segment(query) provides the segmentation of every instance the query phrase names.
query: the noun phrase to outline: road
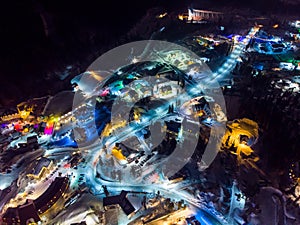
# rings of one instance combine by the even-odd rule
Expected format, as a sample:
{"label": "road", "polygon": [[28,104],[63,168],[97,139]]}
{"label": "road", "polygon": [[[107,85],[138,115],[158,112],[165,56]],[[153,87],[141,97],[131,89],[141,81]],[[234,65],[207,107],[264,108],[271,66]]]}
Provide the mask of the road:
{"label": "road", "polygon": [[[218,212],[208,214],[203,202],[201,202],[192,195],[183,190],[181,185],[164,183],[162,184],[155,184],[135,185],[128,183],[111,182],[100,178],[96,180],[96,168],[99,158],[105,159],[101,150],[104,146],[103,141],[98,141],[89,147],[89,153],[85,156],[88,163],[87,169],[84,171],[89,171],[86,175],[87,183],[96,190],[101,190],[101,186],[105,185],[113,192],[118,193],[122,190],[153,192],[159,191],[162,195],[178,200],[182,199],[194,206],[200,209],[205,210],[206,214],[205,216],[212,221],[218,221],[219,224],[226,224],[226,220],[221,220],[222,216],[218,216]],[[233,50],[226,61],[212,77],[208,78],[211,83],[214,79],[224,78],[226,74],[227,74],[234,69],[237,63],[237,60],[243,52],[251,39],[259,29],[255,27],[250,30],[250,31],[246,37],[241,43],[235,40]],[[115,135],[110,137],[106,140],[107,148],[108,149],[117,143],[133,135],[138,131],[143,129],[148,126],[154,121],[161,119],[167,115],[157,112],[157,114],[150,119],[152,120],[145,121],[141,124],[136,124],[132,126],[128,126]]]}
{"label": "road", "polygon": [[[76,174],[85,173],[87,185],[88,185],[97,192],[101,190],[102,185],[106,185],[111,193],[118,193],[122,190],[137,191],[142,191],[151,193],[159,191],[162,195],[170,198],[180,200],[182,199],[203,212],[203,217],[212,224],[221,224],[225,225],[228,224],[224,218],[217,212],[212,209],[208,209],[203,202],[184,190],[185,186],[179,183],[171,184],[167,182],[151,184],[139,184],[135,185],[131,183],[127,183],[116,181],[108,181],[105,179],[101,178],[103,174],[101,174],[100,178],[96,178],[96,170],[99,158],[105,159],[105,157],[102,150],[104,146],[103,139],[96,138],[93,143],[87,146],[80,147],[80,150],[86,160],[87,164],[85,168],[80,166],[77,170],[68,170]],[[234,69],[237,63],[237,60],[243,52],[251,39],[259,29],[254,26],[249,32],[245,39],[241,42],[235,40],[232,52],[223,65],[210,77],[205,78],[208,83],[212,82],[217,79],[224,78],[228,73]],[[105,143],[108,150],[117,143],[122,141],[148,126],[155,121],[162,119],[166,116],[166,105],[165,107],[156,109],[156,114],[152,117],[144,120],[142,124],[130,124],[115,135],[109,137]],[[70,152],[77,151],[77,149],[71,148],[54,148],[56,149],[47,150],[46,155],[51,156],[51,155],[59,157],[64,155],[65,153]],[[55,176],[60,172],[66,173],[66,170],[59,168]],[[199,93],[199,88],[196,83],[195,87]],[[41,192],[32,194],[37,197]],[[95,121],[89,121],[84,125],[86,125]],[[43,187],[48,185],[47,181],[43,186]],[[38,184],[35,188],[39,187]]]}

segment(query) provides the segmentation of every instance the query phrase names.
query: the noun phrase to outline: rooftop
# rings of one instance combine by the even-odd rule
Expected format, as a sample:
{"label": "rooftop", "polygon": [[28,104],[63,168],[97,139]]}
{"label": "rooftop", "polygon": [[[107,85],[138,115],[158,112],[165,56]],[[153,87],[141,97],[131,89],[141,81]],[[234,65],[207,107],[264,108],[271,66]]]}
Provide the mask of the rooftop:
{"label": "rooftop", "polygon": [[36,161],[31,173],[32,173],[32,174],[37,176],[41,171],[44,167],[46,168],[50,165],[51,161],[50,159],[44,157],[43,156],[40,160]]}
{"label": "rooftop", "polygon": [[68,178],[66,177],[56,177],[49,187],[40,197],[33,201],[36,207],[36,209],[40,209],[46,205],[47,203],[51,201],[51,200],[58,192],[62,191],[64,191],[60,189],[66,184],[64,183],[68,182]]}
{"label": "rooftop", "polygon": [[128,199],[127,200],[127,196],[126,198],[128,192],[123,190],[122,190],[120,195],[105,197],[103,200],[103,206],[115,205],[118,204],[122,209],[126,215],[128,215],[135,211],[135,209]]}

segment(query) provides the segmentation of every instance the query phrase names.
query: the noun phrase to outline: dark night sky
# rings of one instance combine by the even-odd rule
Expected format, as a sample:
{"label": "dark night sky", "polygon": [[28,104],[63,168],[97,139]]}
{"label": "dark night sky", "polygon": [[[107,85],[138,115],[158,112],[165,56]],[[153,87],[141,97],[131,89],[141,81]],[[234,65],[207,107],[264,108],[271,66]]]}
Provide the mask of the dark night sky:
{"label": "dark night sky", "polygon": [[[58,1],[48,0],[41,1],[35,0],[28,1],[16,0],[12,0],[0,3],[0,75],[2,84],[0,90],[0,104],[5,105],[11,103],[11,100],[20,101],[29,97],[33,97],[38,93],[32,89],[44,89],[37,95],[42,95],[48,92],[45,89],[50,90],[53,85],[47,78],[47,72],[59,71],[63,70],[64,66],[70,64],[75,60],[79,61],[90,53],[95,47],[110,45],[113,40],[117,39],[124,34],[146,13],[147,9],[156,6],[168,6],[167,1],[151,0],[153,1],[101,1],[103,0],[93,1],[89,0],[81,1],[62,0]],[[43,19],[47,21],[49,33],[47,36],[44,28]],[[185,1],[173,0],[174,5],[181,5]]]}
{"label": "dark night sky", "polygon": [[[88,55],[96,47],[110,45],[113,40],[117,40],[120,36],[125,34],[146,12],[150,7],[160,7],[168,9],[183,9],[187,6],[191,5],[192,0],[145,0],[135,1],[131,0],[127,1],[95,0],[76,1],[66,0],[42,0],[44,1],[32,0],[27,1],[21,0],[11,0],[0,3],[0,75],[1,79],[0,96],[0,104],[5,105],[11,103],[13,99],[15,103],[27,98],[45,94],[53,87],[52,80],[47,78],[47,73],[63,70],[64,66],[75,61],[79,61]],[[270,7],[276,8],[275,0],[254,0],[250,1],[224,0],[206,0],[198,1],[194,0],[197,5],[206,4],[230,4],[246,7],[251,7],[262,10]],[[49,34],[47,36],[44,29],[43,20],[44,18],[47,22]],[[33,91],[38,89],[43,90],[39,92]]]}

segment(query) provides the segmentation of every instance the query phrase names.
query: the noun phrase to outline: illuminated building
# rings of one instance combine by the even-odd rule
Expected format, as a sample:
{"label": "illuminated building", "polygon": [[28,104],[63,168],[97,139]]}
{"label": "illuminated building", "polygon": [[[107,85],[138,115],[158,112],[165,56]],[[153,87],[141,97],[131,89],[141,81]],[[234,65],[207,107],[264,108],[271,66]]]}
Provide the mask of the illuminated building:
{"label": "illuminated building", "polygon": [[[163,215],[160,217],[145,223],[145,224],[149,225],[153,225],[168,224],[168,225],[175,224],[186,224],[186,220],[185,218],[192,215],[192,213],[189,209],[185,208],[187,209],[179,209],[170,213],[166,213],[166,215]],[[188,223],[191,224],[198,224],[193,221],[195,223]]]}
{"label": "illuminated building", "polygon": [[27,201],[27,203],[21,206],[19,206],[15,208],[8,208],[3,216],[2,221],[3,219],[3,225],[13,225],[11,224],[18,225],[27,225],[28,223],[35,224],[40,221],[40,218],[37,213],[35,206],[32,201]]}
{"label": "illuminated building", "polygon": [[119,146],[120,145],[116,145],[112,150],[112,155],[117,159],[121,161],[124,160],[126,160],[126,157],[123,155],[122,150]]}
{"label": "illuminated building", "polygon": [[104,136],[108,136],[115,130],[119,128],[121,128],[125,126],[126,124],[126,120],[118,119],[120,118],[116,118],[112,120],[110,124],[109,122],[105,127],[101,135]]}
{"label": "illuminated building", "polygon": [[272,55],[281,54],[285,53],[292,48],[292,45],[288,42],[283,41],[283,39],[279,37],[273,36],[268,35],[267,33],[261,30],[260,30],[254,38],[254,40],[253,49],[258,52],[264,54],[268,54]]}
{"label": "illuminated building", "polygon": [[43,214],[44,213],[52,207],[63,195],[68,189],[69,185],[69,179],[66,177],[56,177],[47,190],[38,198],[34,200],[33,201],[36,209],[39,214]]}
{"label": "illuminated building", "polygon": [[181,123],[180,123],[173,121],[166,121],[165,124],[166,122],[167,131],[171,134],[175,136],[177,136],[181,129]]}
{"label": "illuminated building", "polygon": [[[208,103],[203,95],[198,97],[194,98],[182,104],[182,105],[180,108],[180,112],[184,114],[186,116],[191,118],[193,117],[197,117],[210,116],[211,114]],[[218,113],[221,109],[217,108],[219,109]]]}
{"label": "illuminated building", "polygon": [[182,21],[187,19],[188,17],[188,15],[183,14],[179,14],[178,17],[179,20],[183,20]]}
{"label": "illuminated building", "polygon": [[[33,103],[40,99],[35,99],[31,100],[31,103],[23,102],[17,105],[17,113],[15,113],[3,116],[1,118],[2,121],[8,121],[12,120],[21,119],[25,120],[31,117],[33,118],[34,117],[29,114],[33,113],[33,109],[35,108],[36,104]],[[43,97],[45,98],[40,98],[42,99],[47,98],[49,97]],[[43,109],[39,109],[40,113],[42,110]],[[43,106],[44,106],[44,104],[40,104]]]}
{"label": "illuminated building", "polygon": [[15,208],[8,208],[5,213],[2,219],[3,221],[3,225],[18,225],[37,224],[40,220],[39,214],[40,215],[44,213],[52,207],[65,192],[69,186],[69,179],[66,177],[57,177],[51,184],[47,190],[38,198],[34,200],[27,200],[26,204],[19,206]]}
{"label": "illuminated building", "polygon": [[29,117],[30,113],[34,112],[33,111],[33,106],[29,106],[25,103],[21,103],[17,105],[17,108],[20,118],[25,119],[27,119]]}
{"label": "illuminated building", "polygon": [[230,147],[232,146],[237,147],[238,144],[245,144],[250,146],[255,143],[258,137],[258,124],[255,122],[249,119],[244,118],[242,119],[238,119],[231,122],[228,122],[226,132],[223,138],[223,142],[222,142],[225,147]]}
{"label": "illuminated building", "polygon": [[222,140],[222,148],[225,149],[235,149],[237,155],[240,160],[240,158],[242,153],[247,156],[251,155],[253,151],[250,147],[257,141],[258,137],[258,124],[255,122],[249,119],[244,118],[242,119],[235,120],[232,122],[228,122],[227,126],[225,127],[227,128],[224,136]]}
{"label": "illuminated building", "polygon": [[160,14],[157,16],[155,17],[161,19],[167,16],[169,14],[166,12],[161,14]]}
{"label": "illuminated building", "polygon": [[300,20],[295,20],[297,21],[290,22],[290,25],[296,28],[300,28]]}
{"label": "illuminated building", "polygon": [[176,81],[167,81],[169,82],[165,82],[159,83],[154,85],[153,90],[154,97],[159,98],[168,99],[173,97],[177,95],[181,92],[181,90],[180,86],[177,85],[178,82]]}
{"label": "illuminated building", "polygon": [[221,18],[223,18],[224,14],[220,12],[216,12],[204,10],[199,10],[191,8],[189,8],[188,11],[188,22],[196,23],[201,21],[204,20],[217,20]]}
{"label": "illuminated building", "polygon": [[190,217],[195,214],[191,209],[186,206],[183,201],[176,202],[169,199],[162,198],[158,196],[155,198],[151,199],[146,203],[147,209],[145,212],[139,211],[135,214],[137,215],[141,214],[140,216],[136,216],[134,220],[127,224],[129,225],[152,224],[150,225],[171,224],[186,224],[186,218]]}
{"label": "illuminated building", "polygon": [[213,109],[216,115],[218,123],[219,122],[226,122],[227,120],[227,118],[225,114],[222,110],[221,106],[219,104],[215,104]]}
{"label": "illuminated building", "polygon": [[53,133],[54,127],[54,123],[50,122],[49,122],[45,124],[47,125],[46,126],[44,130],[44,134],[46,135],[50,135]]}
{"label": "illuminated building", "polygon": [[4,121],[8,121],[16,119],[19,119],[20,117],[19,113],[13,113],[15,114],[6,115],[1,117],[1,120]]}

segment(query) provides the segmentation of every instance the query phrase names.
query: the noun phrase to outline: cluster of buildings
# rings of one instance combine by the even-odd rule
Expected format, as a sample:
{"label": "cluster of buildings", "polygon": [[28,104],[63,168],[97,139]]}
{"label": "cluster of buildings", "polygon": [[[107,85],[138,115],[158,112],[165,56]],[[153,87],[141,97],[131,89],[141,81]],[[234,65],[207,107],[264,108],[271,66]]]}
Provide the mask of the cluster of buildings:
{"label": "cluster of buildings", "polygon": [[58,200],[64,196],[69,187],[69,179],[65,177],[56,177],[55,179],[44,193],[35,200],[27,200],[26,203],[15,208],[8,208],[2,217],[2,225],[11,225],[13,224],[18,225],[27,225],[28,223],[33,224],[38,224],[45,213],[53,207],[54,207]]}
{"label": "cluster of buildings", "polygon": [[[195,91],[192,99],[188,100],[181,96],[193,83],[192,78],[203,79],[199,66],[209,63],[217,65],[218,61],[206,57],[195,63],[189,55],[178,50],[170,50],[157,53],[162,60],[158,62],[136,62],[134,66],[118,69],[100,88],[101,78],[96,72],[87,72],[71,80],[75,91],[82,94],[83,100],[93,96],[97,96],[96,108],[87,102],[77,105],[67,114],[43,116],[47,98],[19,104],[16,113],[1,116],[0,140],[1,154],[1,164],[6,164],[5,168],[0,168],[2,173],[12,173],[11,168],[7,167],[13,157],[40,148],[40,136],[47,135],[51,137],[46,143],[57,147],[76,146],[81,143],[92,143],[100,134],[104,143],[99,155],[95,146],[82,152],[63,149],[71,156],[58,160],[53,160],[43,154],[28,166],[26,176],[36,184],[43,182],[59,161],[62,168],[44,192],[35,199],[28,198],[24,204],[7,208],[3,214],[1,224],[6,225],[23,225],[44,223],[45,215],[63,208],[68,211],[70,206],[83,195],[77,191],[66,201],[67,193],[71,186],[71,180],[78,175],[75,171],[82,171],[78,181],[83,182],[84,168],[79,168],[85,160],[98,156],[97,160],[88,162],[95,172],[95,177],[91,177],[83,185],[100,185],[93,180],[99,179],[115,185],[130,181],[162,185],[166,178],[158,164],[173,153],[174,149],[178,146],[182,154],[174,160],[173,164],[188,165],[181,170],[179,174],[194,176],[194,171],[199,172],[201,164],[202,151],[211,140],[218,140],[212,131],[214,127],[220,127],[226,123],[226,129],[220,147],[223,152],[236,156],[237,161],[226,159],[221,155],[212,170],[224,170],[222,166],[235,167],[231,162],[243,162],[244,158],[251,159],[252,169],[261,172],[255,164],[259,159],[252,147],[260,136],[258,123],[245,118],[227,122],[227,117],[219,104],[215,104],[214,99],[208,96],[204,96],[200,89]],[[251,111],[256,111],[255,107],[266,110],[270,115],[274,111],[280,109],[287,115],[284,121],[294,128],[290,135],[291,140],[296,142],[299,132],[295,131],[299,117],[300,104],[299,97],[299,80],[295,75],[300,69],[300,62],[297,56],[298,34],[286,35],[294,40],[287,40],[260,30],[250,37],[249,44],[246,36],[233,34],[226,37],[219,35],[196,35],[189,40],[193,47],[218,54],[219,49],[223,55],[217,58],[220,62],[226,58],[226,65],[233,61],[233,71],[228,72],[221,82],[227,79],[232,83],[223,87],[227,94],[233,94],[237,90],[248,95],[248,100],[259,102]],[[195,213],[183,200],[175,201],[157,194],[154,198],[147,198],[147,193],[138,203],[131,201],[130,192],[122,190],[120,194],[110,195],[103,187],[105,196],[100,197],[104,211],[99,212],[100,224],[119,224],[120,214],[124,213],[130,225],[191,224],[201,224],[205,218],[216,221],[208,212]],[[230,222],[234,216],[242,225],[245,221],[234,209],[244,210],[246,198],[232,181],[234,175],[225,168],[224,176],[220,178],[220,185],[216,183],[207,193],[200,193],[198,186],[191,185],[191,180],[187,179],[188,187],[179,188],[178,192],[184,189],[196,198],[190,199],[195,205],[202,199],[212,209],[218,208],[229,217]],[[202,23],[207,20],[218,24],[225,18],[225,13],[189,8],[188,13],[178,16],[189,23]],[[262,86],[260,93],[252,93],[251,84],[243,90],[238,90],[239,84],[266,77],[270,78],[270,85]],[[110,122],[111,104],[119,95],[123,99]],[[229,53],[240,47],[237,43],[247,43],[246,47],[235,59],[227,57]],[[299,183],[299,175],[294,172],[299,170],[299,164],[295,163],[289,177]],[[263,127],[268,128],[267,116],[258,117]],[[61,153],[54,148],[47,152],[54,158]],[[205,185],[218,176],[205,177],[201,185]],[[160,141],[154,149],[148,138],[152,141],[157,137]],[[65,177],[61,175],[61,171],[70,170],[74,171]],[[299,202],[299,187],[297,186],[294,196]],[[300,29],[299,21],[290,24]],[[158,18],[163,19],[168,14],[160,14]],[[292,55],[289,59],[284,58],[285,53]],[[154,79],[142,79],[144,74]],[[197,153],[189,155],[190,148]],[[275,73],[277,77],[288,76],[278,79],[272,77]],[[128,115],[123,111],[131,107]],[[221,26],[218,31],[223,32],[225,27]],[[90,128],[96,124],[96,131]],[[275,34],[278,25],[273,27]],[[178,69],[166,63],[178,66]],[[83,221],[77,224],[87,224]],[[130,117],[124,119],[125,114]],[[170,168],[174,165],[166,164]],[[195,142],[195,146],[189,145]]]}

